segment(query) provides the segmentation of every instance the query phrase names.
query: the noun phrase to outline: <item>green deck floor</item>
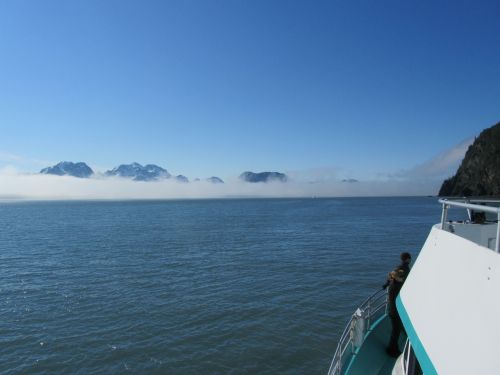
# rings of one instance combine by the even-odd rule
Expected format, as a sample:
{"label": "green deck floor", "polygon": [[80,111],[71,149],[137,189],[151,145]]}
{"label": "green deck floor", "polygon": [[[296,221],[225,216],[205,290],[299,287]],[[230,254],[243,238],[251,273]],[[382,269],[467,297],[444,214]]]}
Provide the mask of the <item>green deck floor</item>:
{"label": "green deck floor", "polygon": [[[391,324],[388,316],[384,316],[370,328],[366,336],[364,343],[351,360],[344,374],[347,375],[391,375],[392,370],[395,363],[396,359],[387,355],[385,351],[390,337],[391,329]],[[401,341],[400,339],[400,348],[402,348]]]}

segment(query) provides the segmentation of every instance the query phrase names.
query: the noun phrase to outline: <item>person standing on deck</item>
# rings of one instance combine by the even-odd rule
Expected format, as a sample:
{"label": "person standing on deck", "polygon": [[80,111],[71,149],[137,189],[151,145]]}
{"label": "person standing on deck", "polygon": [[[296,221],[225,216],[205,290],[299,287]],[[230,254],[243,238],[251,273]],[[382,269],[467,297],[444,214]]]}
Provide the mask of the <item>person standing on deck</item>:
{"label": "person standing on deck", "polygon": [[384,289],[389,287],[388,294],[388,314],[391,320],[392,330],[389,344],[386,350],[387,354],[393,357],[398,357],[401,353],[398,345],[400,334],[403,329],[403,326],[396,307],[396,299],[410,271],[409,265],[411,261],[411,254],[407,252],[404,252],[400,254],[401,264],[395,268],[392,272],[389,273],[388,280],[383,286]]}

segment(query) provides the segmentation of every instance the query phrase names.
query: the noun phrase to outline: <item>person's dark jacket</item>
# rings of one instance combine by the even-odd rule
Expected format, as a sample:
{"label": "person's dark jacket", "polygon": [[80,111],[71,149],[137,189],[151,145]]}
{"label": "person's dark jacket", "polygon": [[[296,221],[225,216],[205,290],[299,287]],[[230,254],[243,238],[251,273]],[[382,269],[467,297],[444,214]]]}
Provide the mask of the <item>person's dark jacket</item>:
{"label": "person's dark jacket", "polygon": [[391,316],[397,316],[396,299],[410,271],[409,264],[403,262],[390,273],[387,281],[384,287],[389,287],[388,292],[388,314]]}

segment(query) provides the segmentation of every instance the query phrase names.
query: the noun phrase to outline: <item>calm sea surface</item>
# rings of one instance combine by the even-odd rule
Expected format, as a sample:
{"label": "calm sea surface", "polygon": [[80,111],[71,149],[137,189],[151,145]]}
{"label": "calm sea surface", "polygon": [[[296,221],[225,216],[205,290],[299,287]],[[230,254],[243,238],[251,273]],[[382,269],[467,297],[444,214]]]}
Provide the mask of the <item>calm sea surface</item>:
{"label": "calm sea surface", "polygon": [[38,202],[0,203],[0,374],[119,374],[124,372],[142,374],[326,374],[341,331],[356,305],[382,285],[389,270],[396,265],[401,250],[417,254],[432,224],[440,221],[440,207],[433,198],[351,198],[347,199],[285,199],[107,202]]}

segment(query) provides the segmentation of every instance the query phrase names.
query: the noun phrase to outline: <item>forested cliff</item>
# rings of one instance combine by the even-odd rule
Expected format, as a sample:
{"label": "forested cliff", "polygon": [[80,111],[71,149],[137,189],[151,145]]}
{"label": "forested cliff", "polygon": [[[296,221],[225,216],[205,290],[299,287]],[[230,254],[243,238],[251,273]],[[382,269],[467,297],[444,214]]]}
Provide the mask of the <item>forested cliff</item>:
{"label": "forested cliff", "polygon": [[500,196],[500,122],[495,125],[482,131],[467,151],[463,160],[455,175],[444,181],[439,192],[439,196]]}

